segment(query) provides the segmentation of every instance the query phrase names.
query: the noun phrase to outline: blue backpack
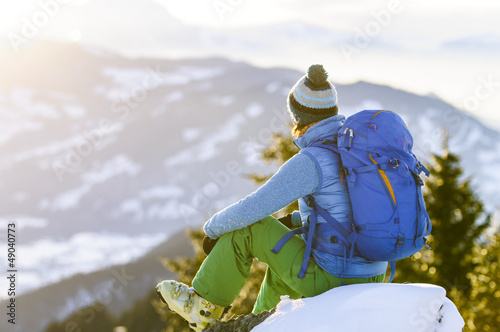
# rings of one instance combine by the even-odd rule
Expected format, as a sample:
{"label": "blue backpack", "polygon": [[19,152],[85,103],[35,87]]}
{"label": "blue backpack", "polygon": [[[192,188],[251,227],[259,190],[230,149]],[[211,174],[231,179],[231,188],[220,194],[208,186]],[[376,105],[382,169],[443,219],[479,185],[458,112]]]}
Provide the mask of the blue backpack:
{"label": "blue backpack", "polygon": [[[314,247],[311,233],[316,229],[316,214],[321,215],[332,228],[336,230],[345,246],[350,252],[345,258],[353,256],[354,252],[371,260],[391,262],[391,283],[395,270],[395,261],[408,257],[421,250],[426,243],[426,237],[431,233],[432,225],[427,213],[421,189],[423,183],[419,173],[429,176],[429,171],[420,163],[412,152],[413,139],[404,121],[396,113],[389,111],[365,110],[348,117],[337,133],[337,139],[333,141],[320,140],[311,145],[335,151],[340,154],[344,173],[347,183],[353,211],[353,230],[348,230],[316,203],[310,194],[307,198],[308,204],[313,207],[309,225],[292,233],[308,233],[306,237],[306,253],[303,264],[302,276],[304,275],[310,253],[310,246]],[[284,237],[272,251],[278,252],[286,240]]]}

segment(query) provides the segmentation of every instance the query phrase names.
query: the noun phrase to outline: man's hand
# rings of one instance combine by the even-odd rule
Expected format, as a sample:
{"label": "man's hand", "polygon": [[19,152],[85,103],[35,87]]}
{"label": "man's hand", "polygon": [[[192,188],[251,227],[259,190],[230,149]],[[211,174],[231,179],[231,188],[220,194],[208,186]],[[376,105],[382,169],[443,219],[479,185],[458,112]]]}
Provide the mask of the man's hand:
{"label": "man's hand", "polygon": [[212,250],[218,241],[218,239],[213,239],[207,236],[205,236],[203,240],[203,250],[207,256],[208,255],[209,255]]}

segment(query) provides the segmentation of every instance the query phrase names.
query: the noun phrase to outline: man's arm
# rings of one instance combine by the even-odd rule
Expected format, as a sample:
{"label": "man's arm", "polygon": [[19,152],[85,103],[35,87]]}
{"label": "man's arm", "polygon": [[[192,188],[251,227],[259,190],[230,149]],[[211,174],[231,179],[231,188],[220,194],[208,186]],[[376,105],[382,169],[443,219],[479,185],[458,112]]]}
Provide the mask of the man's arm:
{"label": "man's arm", "polygon": [[317,188],[319,184],[319,172],[314,161],[309,156],[299,153],[294,156],[281,166],[278,172],[256,191],[238,202],[233,204],[216,214],[209,220],[205,223],[204,228],[205,232],[209,237],[214,239],[225,233],[246,227],[278,211],[298,199],[314,192]]}

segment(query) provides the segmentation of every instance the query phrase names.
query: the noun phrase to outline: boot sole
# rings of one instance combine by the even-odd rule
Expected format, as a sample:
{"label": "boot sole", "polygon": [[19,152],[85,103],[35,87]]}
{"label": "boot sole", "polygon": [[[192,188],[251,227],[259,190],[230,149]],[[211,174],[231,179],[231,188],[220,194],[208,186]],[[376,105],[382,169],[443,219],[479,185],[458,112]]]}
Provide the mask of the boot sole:
{"label": "boot sole", "polygon": [[170,311],[168,312],[176,313],[172,310],[171,310],[169,306],[168,305],[168,304],[161,293],[159,289],[159,288],[158,284],[155,288],[156,291],[159,298],[160,298],[161,302],[162,302],[166,305],[168,310]]}
{"label": "boot sole", "polygon": [[167,304],[167,303],[160,291],[159,286],[158,284],[155,288],[156,291],[158,296],[163,303],[166,304]]}

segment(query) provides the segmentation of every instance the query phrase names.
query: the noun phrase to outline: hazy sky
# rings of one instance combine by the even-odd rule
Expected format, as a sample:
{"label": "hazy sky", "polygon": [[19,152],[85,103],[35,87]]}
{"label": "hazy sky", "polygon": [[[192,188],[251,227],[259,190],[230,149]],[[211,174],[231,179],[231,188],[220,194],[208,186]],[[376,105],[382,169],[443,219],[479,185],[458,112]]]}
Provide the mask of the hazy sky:
{"label": "hazy sky", "polygon": [[[346,83],[361,79],[405,89],[420,94],[433,93],[487,121],[495,121],[500,124],[500,48],[500,1],[494,0],[363,0],[357,1],[335,0],[105,0],[0,0],[0,49],[12,50],[12,32],[20,36],[23,26],[37,18],[43,22],[43,11],[53,14],[34,39],[38,40],[48,38],[87,43],[96,43],[131,55],[163,55],[130,42],[128,46],[118,45],[133,29],[134,25],[144,27],[151,16],[163,10],[185,26],[228,32],[235,41],[240,31],[283,23],[298,22],[331,29],[332,34],[352,36],[351,46],[362,40],[360,34],[372,31],[368,45],[356,48],[362,55],[354,54],[352,64],[339,59],[339,46],[326,45],[322,47],[297,45],[298,52],[263,56],[258,49],[247,52],[224,53],[221,49],[220,55],[265,66],[285,66],[303,70],[313,61],[324,63],[339,82]],[[214,51],[200,48],[195,51],[198,56],[214,55]],[[321,41],[311,28],[309,38],[319,45]],[[262,41],[274,37],[263,34]],[[154,30],[154,26],[144,28]],[[182,51],[175,56],[183,56]]]}

